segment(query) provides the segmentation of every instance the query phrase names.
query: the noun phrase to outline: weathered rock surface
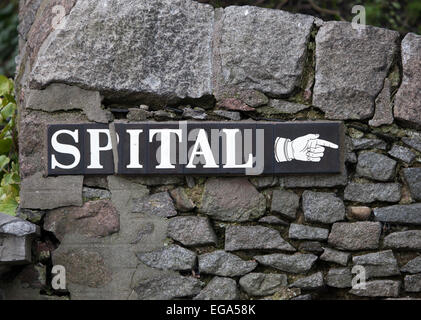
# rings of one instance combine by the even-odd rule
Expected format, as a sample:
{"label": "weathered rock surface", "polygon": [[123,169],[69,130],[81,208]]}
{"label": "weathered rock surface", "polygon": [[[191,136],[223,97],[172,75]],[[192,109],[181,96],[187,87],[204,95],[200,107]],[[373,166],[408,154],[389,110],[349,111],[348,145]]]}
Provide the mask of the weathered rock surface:
{"label": "weathered rock surface", "polygon": [[347,218],[350,220],[355,220],[364,221],[369,220],[369,219],[371,216],[371,211],[372,211],[370,207],[360,206],[352,206],[347,208]]}
{"label": "weathered rock surface", "polygon": [[264,188],[276,186],[279,182],[279,180],[277,176],[257,176],[249,179],[252,184],[259,190]]}
{"label": "weathered rock surface", "polygon": [[267,296],[275,293],[280,290],[280,288],[287,286],[287,276],[284,274],[260,273],[250,273],[240,278],[239,283],[242,289],[250,296]]}
{"label": "weathered rock surface", "polygon": [[328,243],[333,246],[340,249],[356,251],[356,250],[375,249],[379,248],[379,240],[381,232],[381,224],[377,222],[360,222],[348,223],[342,222],[344,223],[337,223],[333,224],[331,231],[329,236]]}
{"label": "weathered rock surface", "polygon": [[251,107],[254,108],[260,107],[264,105],[268,104],[269,100],[264,94],[256,90],[242,89],[230,87],[220,88],[215,92],[215,97],[217,101],[221,101],[230,98],[235,98],[241,101]]}
{"label": "weathered rock surface", "polygon": [[329,248],[322,248],[324,249],[323,253],[320,257],[320,261],[321,260],[329,262],[332,262],[345,266],[348,264],[349,259],[350,255],[349,253],[336,250]]}
{"label": "weathered rock surface", "polygon": [[349,183],[345,189],[344,194],[344,199],[346,200],[359,202],[364,203],[369,203],[377,201],[394,202],[399,202],[401,197],[401,188],[400,184],[396,183]]}
{"label": "weathered rock surface", "polygon": [[329,119],[365,119],[373,116],[375,99],[382,89],[384,81],[393,61],[394,56],[398,49],[396,43],[400,35],[394,31],[367,26],[363,32],[353,29],[351,22],[325,22],[316,36],[316,69],[313,104],[323,110]]}
{"label": "weathered rock surface", "polygon": [[228,278],[218,277],[214,277],[198,295],[193,300],[239,300],[239,291],[235,280]]}
{"label": "weathered rock surface", "polygon": [[384,82],[384,85],[382,90],[377,97],[375,101],[375,113],[373,118],[369,121],[369,125],[374,127],[378,127],[384,125],[392,124],[394,120],[393,115],[393,105],[391,101],[391,85],[390,80],[386,78]]}
{"label": "weathered rock surface", "polygon": [[170,191],[171,196],[175,202],[175,204],[176,208],[182,212],[187,212],[192,210],[195,208],[195,204],[193,202],[187,195],[184,189],[182,188],[176,188],[176,189]]}
{"label": "weathered rock surface", "polygon": [[218,250],[213,252],[200,255],[198,258],[199,264],[199,272],[206,274],[213,274],[219,276],[230,277],[241,276],[248,273],[252,271],[256,268],[257,264],[255,261],[245,261],[240,258],[234,254],[228,253],[222,250]]}
{"label": "weathered rock surface", "polygon": [[404,169],[403,170],[403,176],[405,181],[409,187],[412,199],[416,201],[421,201],[421,168],[406,168]]}
{"label": "weathered rock surface", "polygon": [[407,137],[403,137],[402,140],[405,144],[411,147],[420,152],[421,152],[421,139],[419,138],[414,137],[414,138]]}
{"label": "weathered rock surface", "polygon": [[352,280],[353,276],[350,268],[331,268],[333,269],[329,269],[328,273],[326,276],[326,284],[331,287],[338,288],[348,288],[352,286]]}
{"label": "weathered rock surface", "polygon": [[421,292],[421,274],[416,274],[414,275],[409,275],[405,276],[404,281],[405,292]]}
{"label": "weathered rock surface", "polygon": [[286,221],[282,220],[279,218],[275,216],[266,216],[261,218],[257,221],[260,223],[264,223],[268,224],[277,225],[287,226],[290,224]]}
{"label": "weathered rock surface", "polygon": [[388,181],[392,179],[395,175],[396,161],[384,155],[378,153],[372,152],[364,152],[359,155],[358,160],[357,168],[356,169],[359,176],[365,177],[376,180],[383,181]]}
{"label": "weathered rock surface", "polygon": [[272,108],[269,112],[272,114],[294,114],[306,109],[310,107],[309,106],[297,103],[290,102],[285,100],[272,99],[269,103],[269,107]]}
{"label": "weathered rock surface", "polygon": [[225,233],[225,250],[230,251],[260,249],[275,249],[294,252],[296,249],[281,237],[277,230],[261,226],[227,226]]}
{"label": "weathered rock surface", "polygon": [[300,252],[303,251],[303,252],[307,252],[317,254],[317,255],[322,253],[323,251],[323,249],[321,243],[317,241],[304,241],[300,243],[298,248]]}
{"label": "weathered rock surface", "polygon": [[342,173],[338,174],[328,175],[289,175],[280,177],[279,180],[280,186],[287,188],[297,188],[320,187],[329,187],[344,186],[348,183],[347,176],[347,172],[345,168]]}
{"label": "weathered rock surface", "polygon": [[328,240],[329,230],[327,229],[298,224],[291,224],[289,230],[289,238],[291,239],[308,240]]}
{"label": "weathered rock surface", "polygon": [[133,207],[132,212],[152,215],[153,216],[168,217],[172,217],[178,214],[174,206],[173,201],[168,192],[161,192],[152,195],[147,198],[135,199]]}
{"label": "weathered rock surface", "polygon": [[360,265],[364,267],[366,272],[366,277],[369,278],[385,277],[399,275],[400,273],[397,261],[391,249],[384,251],[366,254],[353,257],[353,265]]}
{"label": "weathered rock surface", "polygon": [[266,201],[264,196],[258,192],[252,184],[246,178],[212,178],[206,181],[201,207],[199,208],[200,212],[204,213],[217,220],[226,221],[238,221],[238,222],[254,220],[264,215],[266,208]]}
{"label": "weathered rock surface", "polygon": [[408,148],[401,146],[397,145],[393,145],[392,149],[388,152],[389,155],[397,159],[405,162],[409,164],[410,163],[415,159],[416,155],[414,152],[413,152]]}
{"label": "weathered rock surface", "polygon": [[365,284],[365,289],[360,283],[354,288],[349,291],[350,293],[358,296],[367,297],[398,297],[399,295],[401,283],[400,281],[388,280],[375,280],[371,281],[367,281]]}
{"label": "weathered rock surface", "polygon": [[274,190],[272,196],[271,211],[282,215],[288,218],[292,219],[296,219],[296,212],[298,208],[299,204],[300,197],[292,191],[278,190]]}
{"label": "weathered rock surface", "polygon": [[317,272],[307,277],[299,279],[293,282],[290,286],[290,287],[294,287],[299,288],[303,290],[313,290],[322,288],[324,285],[324,281],[322,272]]}
{"label": "weathered rock surface", "polygon": [[411,260],[401,268],[401,272],[404,272],[413,274],[417,273],[421,273],[421,256],[419,256]]}
{"label": "weathered rock surface", "polygon": [[31,246],[32,240],[30,236],[15,237],[14,235],[0,234],[0,264],[17,265],[31,263],[32,259],[31,254]]}
{"label": "weathered rock surface", "polygon": [[388,235],[384,238],[384,245],[386,248],[399,249],[417,250],[421,250],[421,230],[411,230],[409,231],[395,232]]}
{"label": "weathered rock surface", "polygon": [[416,204],[404,205],[397,205],[379,208],[375,208],[374,211],[375,220],[385,222],[395,223],[412,224],[421,224],[421,203],[414,203]]}
{"label": "weathered rock surface", "polygon": [[172,245],[150,252],[141,252],[136,254],[139,260],[148,266],[155,268],[167,270],[189,270],[193,269],[196,262],[196,255],[195,253],[180,246],[176,245]]}
{"label": "weathered rock surface", "polygon": [[90,200],[103,200],[110,199],[111,197],[111,193],[107,190],[95,188],[85,187],[83,187],[82,194],[83,199]]}
{"label": "weathered rock surface", "polygon": [[39,232],[39,228],[34,224],[16,217],[10,216],[0,212],[0,234],[5,234],[17,237],[29,236]]}
{"label": "weathered rock surface", "polygon": [[215,110],[213,113],[223,118],[229,119],[230,120],[237,121],[241,120],[241,115],[239,112],[233,111],[219,110]]}
{"label": "weathered rock surface", "polygon": [[313,222],[317,222],[329,224],[338,221],[345,219],[345,207],[342,200],[333,193],[314,192],[310,191],[304,191],[302,196],[303,202],[303,208],[304,214],[306,221]]}
{"label": "weathered rock surface", "polygon": [[168,236],[175,240],[180,242],[184,245],[188,246],[203,245],[213,245],[217,243],[217,238],[209,220],[205,217],[189,216],[185,216],[181,217],[175,217],[170,219],[167,232]]}
{"label": "weathered rock surface", "polygon": [[293,273],[307,273],[312,267],[318,258],[315,254],[300,254],[298,253],[293,255],[279,254],[272,254],[254,257],[260,264],[278,269],[282,271]]}
{"label": "weathered rock surface", "polygon": [[353,149],[354,151],[368,149],[378,149],[385,150],[387,146],[387,144],[382,140],[378,139],[374,139],[364,138],[357,139],[353,138],[352,141],[353,145]]}

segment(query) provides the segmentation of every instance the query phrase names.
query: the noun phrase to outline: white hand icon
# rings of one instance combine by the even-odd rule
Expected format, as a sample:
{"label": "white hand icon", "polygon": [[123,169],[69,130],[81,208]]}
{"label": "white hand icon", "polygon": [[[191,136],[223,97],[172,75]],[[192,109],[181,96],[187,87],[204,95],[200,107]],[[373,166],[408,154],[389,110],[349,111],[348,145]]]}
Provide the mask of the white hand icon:
{"label": "white hand icon", "polygon": [[298,138],[292,141],[288,139],[282,138],[277,138],[275,144],[275,157],[278,163],[279,162],[295,160],[303,161],[320,162],[324,155],[325,147],[333,148],[334,149],[338,149],[338,145],[322,139],[318,139],[320,134],[309,134]]}

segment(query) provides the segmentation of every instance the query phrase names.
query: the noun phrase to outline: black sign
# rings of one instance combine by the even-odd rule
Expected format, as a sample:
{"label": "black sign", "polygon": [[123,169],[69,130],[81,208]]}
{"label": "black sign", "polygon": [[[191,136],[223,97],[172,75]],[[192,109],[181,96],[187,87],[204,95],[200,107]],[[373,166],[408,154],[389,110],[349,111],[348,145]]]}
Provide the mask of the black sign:
{"label": "black sign", "polygon": [[48,125],[48,175],[103,174],[221,174],[248,175],[302,173],[339,173],[342,169],[343,127],[341,122],[184,122],[117,123],[112,126],[98,124]]}

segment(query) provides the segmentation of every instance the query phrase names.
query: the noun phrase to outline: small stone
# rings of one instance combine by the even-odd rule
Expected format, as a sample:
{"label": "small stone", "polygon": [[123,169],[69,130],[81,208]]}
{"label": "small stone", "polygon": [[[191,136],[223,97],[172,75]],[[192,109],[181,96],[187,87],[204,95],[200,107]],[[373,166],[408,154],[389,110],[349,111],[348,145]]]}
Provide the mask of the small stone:
{"label": "small stone", "polygon": [[412,250],[421,250],[421,230],[411,230],[409,231],[395,232],[388,235],[384,238],[384,246],[387,248],[397,249]]}
{"label": "small stone", "polygon": [[353,207],[348,207],[347,213],[347,217],[351,220],[355,220],[364,221],[369,220],[369,219],[371,215],[371,209],[370,207],[358,206],[351,206]]}
{"label": "small stone", "polygon": [[215,110],[213,113],[219,116],[230,120],[237,121],[241,120],[241,115],[239,112],[233,111],[219,110]]}
{"label": "small stone", "polygon": [[302,254],[298,253],[293,255],[279,254],[272,254],[260,256],[253,257],[262,265],[272,267],[285,272],[294,273],[298,274],[308,272],[312,267],[318,258],[315,254]]}
{"label": "small stone", "polygon": [[290,287],[294,287],[299,288],[303,290],[314,290],[322,288],[324,285],[324,281],[322,272],[317,272],[307,277],[299,279],[293,282],[290,286]]}
{"label": "small stone", "polygon": [[379,208],[375,208],[374,211],[375,220],[384,222],[395,223],[412,224],[421,225],[421,203],[414,203],[416,204],[402,205],[397,205]]}
{"label": "small stone", "polygon": [[282,288],[287,286],[287,276],[284,274],[262,273],[250,273],[240,278],[239,283],[242,289],[250,296],[266,296],[274,294]]}
{"label": "small stone", "polygon": [[405,265],[401,268],[401,272],[404,272],[413,274],[417,273],[421,273],[421,256],[417,256],[417,257],[411,260]]}
{"label": "small stone", "polygon": [[283,239],[280,235],[278,231],[270,228],[259,226],[227,226],[225,233],[225,250],[229,251],[261,249],[277,249],[279,250],[295,252],[297,250]]}
{"label": "small stone", "polygon": [[312,300],[312,295],[310,294],[306,294],[304,295],[300,295],[296,297],[291,298],[290,300]]}
{"label": "small stone", "polygon": [[414,275],[409,275],[405,276],[404,281],[405,292],[421,292],[421,274],[416,274]]}
{"label": "small stone", "polygon": [[333,224],[328,241],[329,244],[337,248],[352,251],[370,249],[377,249],[379,246],[379,240],[381,232],[381,224],[377,222],[359,222],[349,223],[342,222]]}
{"label": "small stone", "polygon": [[299,244],[299,251],[301,251],[313,253],[318,255],[322,253],[323,251],[322,244],[321,246],[320,242],[314,241],[304,241]]}
{"label": "small stone", "polygon": [[303,200],[303,208],[305,220],[309,222],[317,222],[329,224],[338,221],[345,219],[345,207],[343,201],[339,198],[333,193],[314,192],[310,191],[304,191],[302,196]]}
{"label": "small stone", "polygon": [[348,288],[352,286],[352,282],[353,276],[351,272],[350,268],[331,268],[333,269],[329,269],[328,273],[326,276],[326,284],[331,287],[338,288]]}
{"label": "small stone", "polygon": [[387,148],[387,144],[383,141],[379,139],[374,139],[363,138],[359,139],[352,139],[353,145],[353,150],[358,151],[356,150],[371,149],[377,149],[384,150]]}
{"label": "small stone", "polygon": [[371,281],[368,281],[364,283],[358,284],[352,289],[348,292],[357,296],[368,297],[398,297],[399,295],[401,283],[400,281],[388,280],[375,280]]}
{"label": "small stone", "polygon": [[346,186],[348,182],[347,171],[344,169],[342,173],[338,174],[324,175],[289,175],[283,176],[279,178],[279,183],[281,187],[288,188],[309,188],[318,187],[325,188],[329,187]]}
{"label": "small stone", "polygon": [[277,225],[288,226],[289,224],[289,223],[275,216],[266,216],[261,218],[257,221],[260,223],[264,223],[268,224]]}
{"label": "small stone", "polygon": [[22,219],[18,218],[2,213],[0,213],[0,234],[4,234],[13,236],[18,237],[22,237],[31,235],[39,233],[39,228],[34,224]]}
{"label": "small stone", "polygon": [[421,138],[415,138],[403,137],[402,140],[404,143],[413,148],[419,152],[421,152]]}
{"label": "small stone", "polygon": [[397,183],[349,183],[345,189],[344,194],[344,199],[350,201],[365,203],[369,203],[377,201],[392,202],[399,202],[401,198],[401,185]]}
{"label": "small stone", "polygon": [[102,200],[111,199],[111,195],[110,191],[102,189],[93,188],[87,187],[83,187],[82,193],[82,197],[87,200]]}
{"label": "small stone", "polygon": [[147,110],[139,108],[129,108],[128,110],[127,119],[130,121],[145,121],[153,116],[153,113]]}
{"label": "small stone", "polygon": [[421,167],[416,167],[418,168],[407,168],[403,169],[403,175],[404,179],[408,186],[410,190],[411,196],[415,201],[421,201]]}
{"label": "small stone", "polygon": [[236,98],[240,100],[249,106],[255,108],[268,104],[269,100],[264,94],[256,90],[242,90],[238,88],[230,87],[219,88],[215,93],[215,98],[219,101],[223,100],[227,98]]}
{"label": "small stone", "polygon": [[366,254],[353,257],[353,265],[360,265],[364,267],[366,271],[366,278],[386,277],[391,276],[400,275],[397,261],[391,249],[384,251]]}
{"label": "small stone", "polygon": [[400,146],[395,144],[392,148],[388,153],[391,156],[397,159],[405,162],[409,164],[410,163],[415,159],[416,155],[414,152],[413,152],[408,148]]}
{"label": "small stone", "polygon": [[306,109],[310,107],[309,106],[301,104],[290,102],[284,100],[280,100],[274,99],[276,100],[270,100],[269,104],[269,108],[270,107],[274,109],[271,113],[276,114],[294,114]]}
{"label": "small stone", "polygon": [[279,181],[277,176],[259,176],[251,178],[250,177],[250,181],[258,190],[270,187],[274,187],[274,186],[278,185]]}
{"label": "small stone", "polygon": [[184,108],[183,111],[182,117],[184,118],[198,120],[205,120],[207,119],[207,115],[205,111],[203,110],[198,109]]}
{"label": "small stone", "polygon": [[228,109],[226,110],[235,111],[246,111],[244,112],[251,111],[255,111],[255,108],[253,108],[249,106],[240,100],[233,98],[229,98],[223,100],[217,104],[217,108]]}
{"label": "small stone", "polygon": [[31,253],[31,249],[32,237],[28,236],[17,237],[13,235],[0,234],[0,265],[4,264],[11,265],[18,265],[31,263],[32,259]]}
{"label": "small stone", "polygon": [[306,240],[326,240],[328,239],[329,231],[328,229],[321,228],[308,226],[299,224],[291,224],[289,230],[289,238],[291,239]]}
{"label": "small stone", "polygon": [[176,270],[185,271],[193,269],[196,262],[196,255],[195,253],[180,246],[176,245],[172,245],[150,252],[141,252],[136,254],[139,260],[148,266],[155,268],[166,270]]}
{"label": "small stone", "polygon": [[239,291],[235,280],[228,278],[218,277],[214,277],[198,295],[193,300],[239,300]]}
{"label": "small stone", "polygon": [[366,152],[360,154],[358,158],[357,173],[359,176],[381,181],[387,181],[392,179],[395,175],[396,161],[391,159],[384,155],[378,153],[372,152]]}
{"label": "small stone", "polygon": [[161,192],[152,195],[146,198],[134,199],[134,203],[133,207],[132,212],[153,215],[151,216],[168,217],[172,217],[178,214],[174,206],[173,201],[168,192]]}
{"label": "small stone", "polygon": [[95,188],[106,189],[108,190],[108,185],[107,176],[93,175],[87,175],[89,176],[85,176],[83,180],[83,185],[87,187]]}
{"label": "small stone", "polygon": [[175,205],[178,210],[182,212],[188,212],[194,209],[195,205],[192,201],[187,195],[184,189],[180,187],[170,191],[170,194],[174,201],[175,201]]}
{"label": "small stone", "polygon": [[42,210],[37,210],[25,209],[18,207],[16,214],[17,217],[21,219],[26,220],[30,222],[35,224],[39,224],[42,220],[46,213],[46,211]]}
{"label": "small stone", "polygon": [[204,217],[190,216],[184,216],[180,217],[171,218],[169,221],[167,233],[169,237],[187,246],[206,245],[215,245],[217,242],[217,238],[208,218]]}
{"label": "small stone", "polygon": [[347,265],[349,260],[350,254],[345,252],[340,251],[329,248],[323,248],[324,250],[323,254],[320,256],[320,260],[339,264],[345,266]]}
{"label": "small stone", "polygon": [[288,218],[292,219],[296,219],[296,212],[299,206],[299,202],[300,198],[298,195],[291,191],[279,190],[274,190],[272,195],[272,199],[271,210],[272,212],[280,214]]}
{"label": "small stone", "polygon": [[200,273],[209,274],[213,274],[218,276],[231,277],[241,276],[248,273],[252,271],[257,267],[257,263],[254,261],[245,261],[240,258],[234,254],[228,253],[222,250],[218,250],[213,252],[200,255],[198,258],[199,264],[199,269]]}
{"label": "small stone", "polygon": [[382,90],[377,97],[375,101],[375,113],[373,118],[369,121],[369,125],[373,127],[379,127],[379,126],[392,124],[394,120],[393,115],[393,105],[391,102],[391,85],[390,80],[386,78],[384,82],[384,85]]}

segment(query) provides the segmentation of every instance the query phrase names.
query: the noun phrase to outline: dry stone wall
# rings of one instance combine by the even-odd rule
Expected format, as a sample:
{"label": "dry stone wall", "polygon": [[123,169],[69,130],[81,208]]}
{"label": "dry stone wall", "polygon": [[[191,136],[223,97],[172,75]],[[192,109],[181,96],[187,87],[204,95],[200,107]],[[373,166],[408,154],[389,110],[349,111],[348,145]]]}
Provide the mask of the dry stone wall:
{"label": "dry stone wall", "polygon": [[[421,36],[414,34],[400,35],[394,31],[367,26],[363,31],[345,22],[324,22],[309,16],[247,6],[218,9],[190,0],[123,1],[61,0],[21,0],[20,19],[20,53],[16,79],[19,104],[19,139],[22,186],[19,217],[41,227],[41,232],[29,232],[33,241],[31,259],[23,258],[24,266],[5,266],[8,250],[0,250],[1,295],[7,299],[21,297],[37,299],[335,299],[421,297],[421,132]],[[46,176],[46,126],[50,124],[99,122],[109,124],[142,121],[194,120],[201,121],[214,120],[297,121],[322,119],[343,121],[346,131],[344,171],[336,175],[227,177],[181,176]],[[58,292],[51,289],[51,265],[63,265],[67,272],[67,292]],[[357,265],[365,268],[367,276],[366,288],[351,288],[352,268]],[[55,15],[52,8],[61,5],[67,15],[58,28],[52,27]],[[17,234],[4,231],[0,219],[0,249]]]}

